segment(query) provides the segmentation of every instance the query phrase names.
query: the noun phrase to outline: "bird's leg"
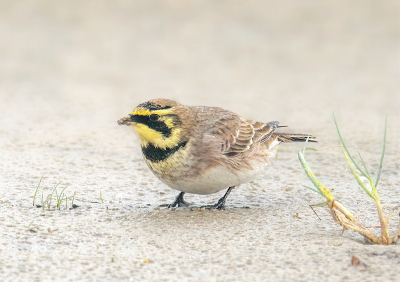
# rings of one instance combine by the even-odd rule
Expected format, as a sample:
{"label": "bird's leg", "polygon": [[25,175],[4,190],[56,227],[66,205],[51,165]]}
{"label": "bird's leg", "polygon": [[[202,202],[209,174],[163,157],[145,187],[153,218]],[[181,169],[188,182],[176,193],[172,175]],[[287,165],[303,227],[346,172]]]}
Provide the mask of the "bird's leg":
{"label": "bird's leg", "polygon": [[188,203],[185,201],[184,201],[183,197],[185,193],[186,192],[180,192],[178,196],[176,198],[172,204],[165,204],[160,206],[165,206],[169,208],[178,207],[186,207],[190,205],[190,203]]}
{"label": "bird's leg", "polygon": [[219,209],[217,210],[225,209],[225,202],[227,198],[230,193],[235,187],[236,186],[231,186],[233,187],[229,187],[225,194],[222,198],[220,198],[218,202],[214,205],[209,206],[205,206],[205,208],[210,209]]}

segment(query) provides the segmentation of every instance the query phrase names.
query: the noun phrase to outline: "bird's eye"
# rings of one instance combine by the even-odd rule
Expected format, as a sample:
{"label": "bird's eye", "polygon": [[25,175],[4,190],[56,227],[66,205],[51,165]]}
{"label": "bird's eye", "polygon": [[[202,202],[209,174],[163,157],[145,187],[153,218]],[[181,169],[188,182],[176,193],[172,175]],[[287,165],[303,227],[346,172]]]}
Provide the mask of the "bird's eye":
{"label": "bird's eye", "polygon": [[154,121],[153,122],[158,120],[160,116],[156,114],[151,114],[150,117],[150,121]]}

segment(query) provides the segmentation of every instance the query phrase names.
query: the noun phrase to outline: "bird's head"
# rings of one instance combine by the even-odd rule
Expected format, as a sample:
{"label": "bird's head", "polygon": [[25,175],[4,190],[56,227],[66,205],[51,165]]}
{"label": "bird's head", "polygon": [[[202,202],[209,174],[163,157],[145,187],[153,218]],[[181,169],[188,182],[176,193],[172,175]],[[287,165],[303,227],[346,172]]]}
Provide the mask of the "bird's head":
{"label": "bird's head", "polygon": [[146,147],[150,143],[154,146],[162,149],[175,147],[187,138],[188,134],[188,126],[192,121],[190,110],[186,107],[174,101],[165,99],[154,99],[139,105],[127,116],[118,120],[119,126],[123,124],[134,127],[141,140],[142,147]]}

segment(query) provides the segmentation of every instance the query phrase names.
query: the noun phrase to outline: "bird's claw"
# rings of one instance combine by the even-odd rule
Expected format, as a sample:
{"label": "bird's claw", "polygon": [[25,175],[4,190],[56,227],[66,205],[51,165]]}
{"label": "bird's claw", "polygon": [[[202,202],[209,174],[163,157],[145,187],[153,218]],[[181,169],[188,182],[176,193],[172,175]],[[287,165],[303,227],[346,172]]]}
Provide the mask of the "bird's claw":
{"label": "bird's claw", "polygon": [[194,204],[190,203],[189,203],[185,201],[184,202],[183,195],[186,193],[182,192],[176,197],[176,198],[173,203],[169,204],[164,204],[159,206],[162,207],[172,208],[179,207],[187,207]]}

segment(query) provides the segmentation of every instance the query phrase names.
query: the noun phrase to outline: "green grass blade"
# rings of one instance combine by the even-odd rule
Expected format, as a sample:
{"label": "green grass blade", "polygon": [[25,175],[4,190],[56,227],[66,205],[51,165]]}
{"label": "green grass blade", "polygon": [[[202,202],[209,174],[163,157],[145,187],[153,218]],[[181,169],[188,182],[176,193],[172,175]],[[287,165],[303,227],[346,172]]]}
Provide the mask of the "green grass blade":
{"label": "green grass blade", "polygon": [[58,209],[60,209],[62,200],[63,200],[64,192],[67,188],[67,185],[61,192],[58,197],[58,194],[57,197],[57,205]]}
{"label": "green grass blade", "polygon": [[56,199],[57,203],[56,207],[59,207],[59,196],[57,192],[57,190],[55,190],[56,194]]}
{"label": "green grass blade", "polygon": [[323,196],[321,192],[320,191],[308,186],[304,185],[302,185],[302,186],[311,190]]}
{"label": "green grass blade", "polygon": [[[54,188],[51,194],[49,195],[48,196],[49,201],[48,206],[49,209],[51,206],[51,202],[53,195],[53,194],[55,191],[57,196],[57,189],[56,191],[57,187],[62,183],[60,181]],[[47,203],[47,200],[46,201]]]}
{"label": "green grass blade", "polygon": [[383,143],[383,147],[381,157],[381,159],[378,172],[377,178],[375,183],[375,187],[379,186],[378,185],[381,173],[383,162],[385,152],[386,140],[386,136],[387,122],[387,118],[386,116],[385,123],[384,138]]}
{"label": "green grass blade", "polygon": [[348,156],[352,162],[356,167],[364,176],[368,178],[368,175],[363,171],[360,168],[354,160],[348,150],[342,137],[336,120],[335,115],[332,116],[334,116],[334,120],[339,137],[344,148]]}
{"label": "green grass blade", "polygon": [[369,172],[366,166],[360,153],[358,151],[358,154],[361,160],[366,172],[368,176],[368,179],[371,179]]}
{"label": "green grass blade", "polygon": [[75,196],[76,195],[76,191],[75,190],[73,197],[71,205],[73,208]]}
{"label": "green grass blade", "polygon": [[31,226],[34,221],[33,219],[28,226],[28,229],[31,230]]}
{"label": "green grass blade", "polygon": [[64,192],[68,187],[67,186],[62,190],[60,195],[64,194]]}
{"label": "green grass blade", "polygon": [[43,174],[40,179],[39,183],[35,191],[35,193],[33,199],[33,206],[35,206],[35,201],[37,193],[38,190],[40,185],[43,178]]}
{"label": "green grass blade", "polygon": [[370,190],[366,188],[364,184],[363,184],[361,180],[354,169],[350,161],[348,156],[347,156],[346,152],[343,147],[342,149],[344,154],[350,168],[351,168],[352,172],[358,183],[371,198],[375,200],[375,198],[372,194]]}
{"label": "green grass blade", "polygon": [[50,208],[51,204],[51,202],[52,194],[49,194],[46,198],[45,202],[48,207],[48,210]]}
{"label": "green grass blade", "polygon": [[333,200],[333,196],[331,195],[329,190],[322,185],[314,175],[312,172],[310,167],[304,157],[304,149],[298,153],[298,157],[301,163],[306,174],[317,190],[321,192],[318,192],[329,201]]}
{"label": "green grass blade", "polygon": [[328,204],[328,201],[323,201],[325,202],[321,202],[316,204],[310,205],[313,206],[318,207],[322,207]]}

